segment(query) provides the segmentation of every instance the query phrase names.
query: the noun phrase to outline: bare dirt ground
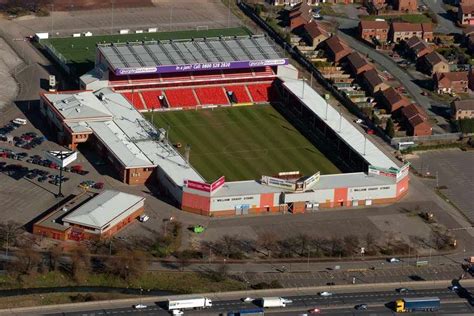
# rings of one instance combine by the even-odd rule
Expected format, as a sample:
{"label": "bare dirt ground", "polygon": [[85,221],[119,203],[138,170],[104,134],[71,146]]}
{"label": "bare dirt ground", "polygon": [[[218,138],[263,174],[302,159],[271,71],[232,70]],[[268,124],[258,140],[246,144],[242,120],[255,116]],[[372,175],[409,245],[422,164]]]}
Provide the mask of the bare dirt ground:
{"label": "bare dirt ground", "polygon": [[[72,1],[68,0],[54,0],[54,6],[55,10],[62,11],[66,11],[70,10],[72,4],[75,10],[93,10],[106,8],[110,7],[110,1],[96,0],[76,0]],[[153,6],[154,1],[148,0],[115,0],[114,6],[118,8],[148,7]]]}

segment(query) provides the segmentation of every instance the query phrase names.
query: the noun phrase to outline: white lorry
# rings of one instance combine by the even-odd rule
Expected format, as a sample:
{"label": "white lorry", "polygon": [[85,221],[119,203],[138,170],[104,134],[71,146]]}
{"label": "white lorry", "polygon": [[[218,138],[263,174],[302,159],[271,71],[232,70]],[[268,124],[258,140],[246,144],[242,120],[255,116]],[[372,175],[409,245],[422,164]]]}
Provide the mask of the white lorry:
{"label": "white lorry", "polygon": [[173,300],[168,300],[168,310],[172,311],[173,310],[199,309],[205,308],[212,307],[212,302],[209,298],[203,297],[194,297],[192,298],[181,299]]}
{"label": "white lorry", "polygon": [[260,303],[261,307],[265,308],[282,307],[286,307],[286,305],[292,303],[292,300],[287,299],[280,297],[263,297],[260,299]]}

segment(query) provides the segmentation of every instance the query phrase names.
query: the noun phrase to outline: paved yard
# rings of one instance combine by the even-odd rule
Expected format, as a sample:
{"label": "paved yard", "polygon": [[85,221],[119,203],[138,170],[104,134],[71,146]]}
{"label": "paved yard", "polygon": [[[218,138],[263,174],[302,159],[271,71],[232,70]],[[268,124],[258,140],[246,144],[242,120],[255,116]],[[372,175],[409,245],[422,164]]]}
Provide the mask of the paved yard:
{"label": "paved yard", "polygon": [[[438,182],[439,186],[446,186],[446,189],[441,190],[443,194],[462,210],[472,223],[474,220],[474,201],[473,197],[474,187],[474,152],[466,152],[456,149],[452,150],[420,152],[415,155],[418,157],[409,160],[417,170],[426,174],[428,172],[434,176],[438,175]],[[436,184],[436,180],[432,180],[431,183],[434,187]]]}
{"label": "paved yard", "polygon": [[75,9],[73,5],[66,11],[56,11],[49,17],[37,17],[29,16],[16,19],[15,23],[29,30],[31,34],[38,32],[47,32],[54,33],[54,37],[65,37],[77,33],[89,31],[96,35],[103,34],[118,34],[120,29],[129,29],[133,32],[138,29],[158,28],[158,31],[165,31],[185,29],[196,29],[196,27],[220,28],[230,26],[235,26],[239,24],[239,20],[230,13],[220,0],[191,0],[169,1],[158,1],[154,7],[120,8],[113,9],[111,5],[105,9],[83,11]]}

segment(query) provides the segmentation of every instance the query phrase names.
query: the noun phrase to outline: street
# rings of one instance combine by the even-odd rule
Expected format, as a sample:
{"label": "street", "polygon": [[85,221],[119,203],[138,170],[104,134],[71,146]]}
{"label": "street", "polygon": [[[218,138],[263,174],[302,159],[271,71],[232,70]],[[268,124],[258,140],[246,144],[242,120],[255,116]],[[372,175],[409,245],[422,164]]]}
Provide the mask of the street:
{"label": "street", "polygon": [[424,4],[432,11],[437,15],[437,21],[438,23],[435,31],[440,33],[449,34],[461,34],[462,30],[455,25],[448,17],[448,13],[446,11],[443,7],[443,0],[422,0],[423,4]]}
{"label": "street", "polygon": [[[267,315],[295,315],[295,312],[304,312],[314,308],[320,308],[324,313],[335,314],[353,311],[356,304],[365,304],[369,306],[367,312],[374,312],[373,308],[383,313],[392,313],[387,304],[403,297],[440,297],[442,304],[442,310],[456,312],[461,311],[472,313],[474,309],[466,303],[472,298],[471,294],[472,288],[462,288],[456,293],[443,286],[433,286],[429,288],[414,289],[410,287],[407,293],[400,295],[394,288],[381,290],[377,289],[367,289],[360,291],[334,290],[330,296],[324,297],[318,294],[319,290],[315,290],[311,293],[298,293],[291,289],[273,295],[286,298],[293,301],[284,308],[267,310]],[[77,316],[112,315],[116,314],[127,315],[168,315],[165,298],[156,297],[151,298],[136,299],[135,305],[139,303],[148,305],[146,309],[137,310],[130,307],[113,308],[105,307],[93,310],[77,310],[77,305],[74,312],[69,312],[67,307],[61,311],[57,310],[53,313],[43,312],[42,315],[54,316],[58,315]],[[186,311],[185,315],[224,315],[228,312],[259,307],[259,297],[272,295],[266,293],[247,293],[250,297],[255,298],[253,302],[243,302],[237,298],[229,298],[216,294],[217,298],[213,298],[213,307],[204,311]],[[448,303],[457,303],[448,307]],[[20,312],[15,315],[22,315]],[[251,296],[255,294],[259,296]]]}

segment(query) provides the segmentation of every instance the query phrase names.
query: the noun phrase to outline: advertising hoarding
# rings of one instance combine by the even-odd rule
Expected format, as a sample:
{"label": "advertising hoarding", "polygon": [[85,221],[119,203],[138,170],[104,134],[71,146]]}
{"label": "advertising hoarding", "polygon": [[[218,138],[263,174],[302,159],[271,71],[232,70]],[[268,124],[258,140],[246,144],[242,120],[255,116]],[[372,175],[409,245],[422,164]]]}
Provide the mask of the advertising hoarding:
{"label": "advertising hoarding", "polygon": [[309,187],[310,187],[318,182],[319,182],[320,178],[320,173],[318,170],[318,172],[311,176],[305,180],[304,181],[304,190]]}
{"label": "advertising hoarding", "polygon": [[63,168],[65,167],[77,159],[77,152],[73,151],[49,151],[47,152],[46,153],[46,157],[57,165]]}
{"label": "advertising hoarding", "polygon": [[267,176],[262,176],[261,180],[262,184],[265,184],[274,187],[295,191],[296,189],[296,183],[293,181],[286,180]]}
{"label": "advertising hoarding", "polygon": [[190,180],[186,180],[186,187],[192,189],[198,190],[211,193],[221,187],[225,184],[225,177],[223,176],[221,177],[211,184]]}
{"label": "advertising hoarding", "polygon": [[194,71],[206,71],[213,70],[236,69],[271,66],[288,65],[288,59],[285,58],[281,59],[274,59],[264,60],[246,61],[216,62],[174,65],[164,65],[152,67],[123,68],[116,68],[114,73],[118,76],[124,75],[145,74],[176,73]]}

